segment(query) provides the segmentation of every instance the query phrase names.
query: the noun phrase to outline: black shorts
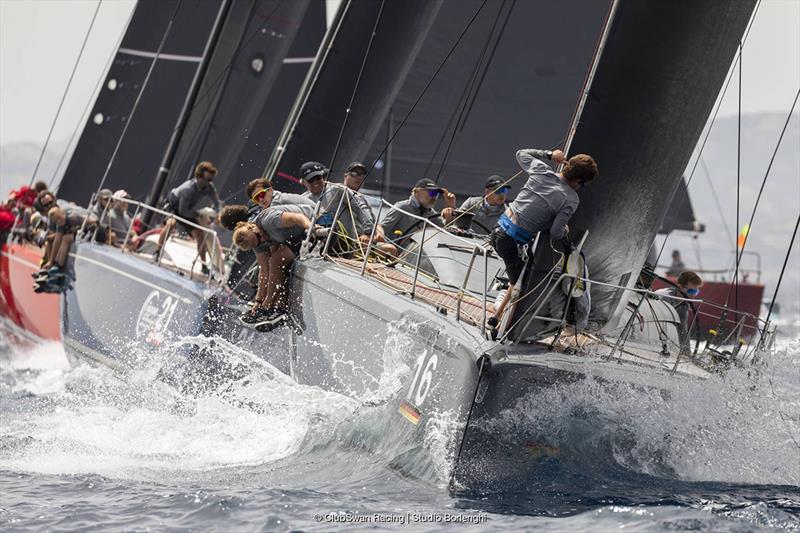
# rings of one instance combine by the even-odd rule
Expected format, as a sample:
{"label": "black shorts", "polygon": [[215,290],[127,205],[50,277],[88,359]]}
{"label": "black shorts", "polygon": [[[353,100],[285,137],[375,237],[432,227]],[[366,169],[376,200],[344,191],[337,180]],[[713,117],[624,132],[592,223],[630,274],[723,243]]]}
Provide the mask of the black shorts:
{"label": "black shorts", "polygon": [[[165,207],[166,211],[176,216],[175,221],[176,225],[181,232],[191,235],[196,228],[185,223],[180,216],[177,211],[177,208],[173,208],[169,203]],[[197,223],[196,220],[185,219],[190,222]]]}
{"label": "black shorts", "polygon": [[518,247],[519,243],[511,237],[500,227],[496,227],[491,234],[490,242],[497,253],[503,260],[505,264],[507,274],[511,285],[515,285],[521,274],[524,267],[524,262],[520,256]]}

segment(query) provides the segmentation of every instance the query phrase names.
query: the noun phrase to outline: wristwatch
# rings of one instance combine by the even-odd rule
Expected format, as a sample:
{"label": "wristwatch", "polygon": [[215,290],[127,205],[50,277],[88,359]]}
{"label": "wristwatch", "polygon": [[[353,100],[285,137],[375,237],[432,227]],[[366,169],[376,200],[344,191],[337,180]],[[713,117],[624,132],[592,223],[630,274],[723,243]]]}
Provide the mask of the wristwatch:
{"label": "wristwatch", "polygon": [[546,156],[549,160],[552,160],[552,157],[554,152],[551,150],[547,150],[544,152]]}

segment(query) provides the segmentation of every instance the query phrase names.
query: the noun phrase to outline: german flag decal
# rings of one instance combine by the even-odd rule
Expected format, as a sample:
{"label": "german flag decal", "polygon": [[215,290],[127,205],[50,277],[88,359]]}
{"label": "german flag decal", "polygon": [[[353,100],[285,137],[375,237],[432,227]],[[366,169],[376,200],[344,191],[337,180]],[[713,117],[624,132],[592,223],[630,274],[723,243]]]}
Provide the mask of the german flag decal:
{"label": "german flag decal", "polygon": [[421,417],[421,413],[411,404],[405,400],[400,403],[399,409],[399,413],[405,417],[408,421],[415,425],[418,424]]}

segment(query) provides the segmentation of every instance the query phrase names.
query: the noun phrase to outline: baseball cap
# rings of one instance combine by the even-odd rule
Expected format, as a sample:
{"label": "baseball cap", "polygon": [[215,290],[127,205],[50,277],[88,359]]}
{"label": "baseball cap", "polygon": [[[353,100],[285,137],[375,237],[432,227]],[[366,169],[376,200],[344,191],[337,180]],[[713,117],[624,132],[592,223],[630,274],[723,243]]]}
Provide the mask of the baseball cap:
{"label": "baseball cap", "polygon": [[362,175],[366,175],[367,171],[367,168],[365,164],[358,161],[356,161],[349,164],[346,170],[346,173],[354,173]]}
{"label": "baseball cap", "polygon": [[496,175],[492,175],[486,180],[485,188],[490,189],[496,189],[499,187],[510,187],[501,176]]}
{"label": "baseball cap", "polygon": [[323,176],[327,174],[327,169],[319,162],[310,161],[302,164],[300,168],[300,178],[306,181],[314,177],[319,176]]}
{"label": "baseball cap", "polygon": [[130,195],[124,189],[120,189],[120,190],[115,191],[112,196],[112,198],[116,200],[120,200],[130,198]]}
{"label": "baseball cap", "polygon": [[432,180],[427,178],[422,178],[416,183],[414,188],[429,189],[439,189],[438,185]]}

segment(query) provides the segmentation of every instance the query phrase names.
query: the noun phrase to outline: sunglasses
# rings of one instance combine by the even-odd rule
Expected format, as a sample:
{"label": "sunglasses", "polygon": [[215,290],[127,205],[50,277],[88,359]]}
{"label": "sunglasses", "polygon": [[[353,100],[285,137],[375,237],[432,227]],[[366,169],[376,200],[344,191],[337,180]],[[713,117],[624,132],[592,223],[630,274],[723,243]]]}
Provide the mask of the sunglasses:
{"label": "sunglasses", "polygon": [[428,192],[428,196],[432,198],[436,198],[440,195],[441,191],[440,189],[428,189],[427,192]]}
{"label": "sunglasses", "polygon": [[700,291],[700,289],[698,288],[687,288],[686,291],[687,295],[691,296],[695,296],[699,295]]}
{"label": "sunglasses", "polygon": [[507,186],[503,186],[494,191],[495,195],[496,194],[504,195],[508,193],[510,189],[511,188]]}
{"label": "sunglasses", "polygon": [[313,183],[315,182],[323,179],[321,175],[318,175],[308,179],[306,179],[307,184],[308,183]]}
{"label": "sunglasses", "polygon": [[269,189],[265,188],[254,193],[254,194],[251,198],[251,200],[255,203],[259,203],[260,200],[264,198],[264,197],[269,191]]}

